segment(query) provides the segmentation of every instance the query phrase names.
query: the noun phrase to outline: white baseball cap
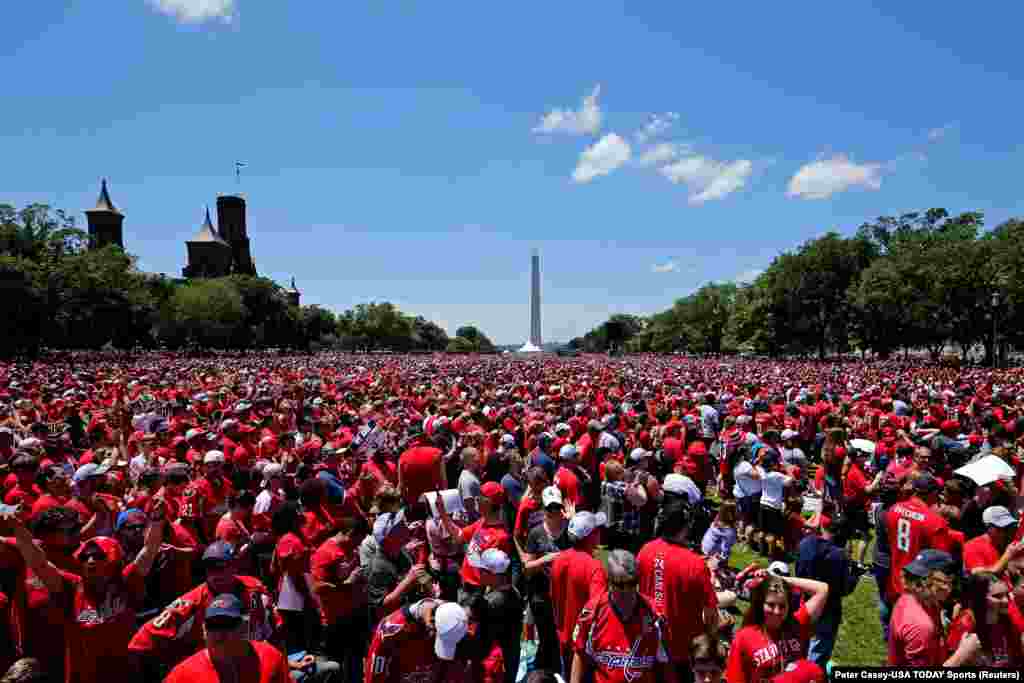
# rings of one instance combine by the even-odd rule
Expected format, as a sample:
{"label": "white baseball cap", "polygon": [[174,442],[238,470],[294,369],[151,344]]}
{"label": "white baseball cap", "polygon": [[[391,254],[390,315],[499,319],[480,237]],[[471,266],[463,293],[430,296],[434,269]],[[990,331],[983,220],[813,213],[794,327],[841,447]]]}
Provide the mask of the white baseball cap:
{"label": "white baseball cap", "polygon": [[467,615],[462,607],[455,603],[445,602],[437,607],[434,616],[436,632],[435,645],[435,653],[440,659],[449,661],[454,659],[456,647],[466,634],[468,627]]}
{"label": "white baseball cap", "polygon": [[985,509],[983,513],[983,523],[987,526],[994,526],[1000,528],[1012,526],[1018,523],[1017,519],[1012,515],[1006,507],[1002,506],[992,506]]}
{"label": "white baseball cap", "polygon": [[203,459],[203,464],[220,463],[225,463],[225,457],[222,451],[216,450],[211,450],[206,453]]}
{"label": "white baseball cap", "polygon": [[562,460],[576,461],[578,454],[578,450],[573,444],[566,444],[560,449],[559,456]]}
{"label": "white baseball cap", "polygon": [[605,526],[607,522],[607,518],[604,512],[593,513],[588,511],[582,511],[576,513],[570,521],[567,530],[570,537],[576,541],[582,540],[590,536],[597,527]]}
{"label": "white baseball cap", "polygon": [[782,431],[781,436],[782,441],[793,439],[797,437],[798,433],[791,429],[786,429]]}
{"label": "white baseball cap", "polygon": [[769,564],[768,569],[768,573],[778,576],[790,576],[790,570],[787,563],[780,561],[775,561]]}
{"label": "white baseball cap", "polygon": [[546,508],[551,505],[556,505],[563,506],[564,503],[561,491],[555,486],[547,486],[542,493],[542,506]]}
{"label": "white baseball cap", "polygon": [[635,461],[639,461],[645,458],[650,457],[654,454],[653,453],[641,447],[638,447],[633,449],[630,453],[630,460]]}
{"label": "white baseball cap", "polygon": [[510,563],[510,558],[505,552],[498,548],[490,548],[480,553],[470,553],[467,558],[471,566],[495,574],[504,574],[508,568]]}
{"label": "white baseball cap", "polygon": [[673,494],[687,497],[688,501],[691,505],[695,505],[702,500],[702,494],[692,479],[684,475],[675,473],[667,474],[662,486],[664,491]]}

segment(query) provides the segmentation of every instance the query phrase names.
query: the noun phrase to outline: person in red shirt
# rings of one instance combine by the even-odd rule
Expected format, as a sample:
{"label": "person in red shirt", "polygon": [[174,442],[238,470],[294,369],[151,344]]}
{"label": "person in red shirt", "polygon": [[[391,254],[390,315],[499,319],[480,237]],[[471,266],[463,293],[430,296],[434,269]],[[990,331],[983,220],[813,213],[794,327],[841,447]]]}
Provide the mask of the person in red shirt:
{"label": "person in red shirt", "polygon": [[25,518],[29,515],[34,504],[42,494],[35,481],[39,466],[39,460],[31,455],[23,454],[14,458],[10,465],[12,474],[16,479],[16,485],[5,494],[3,502],[8,505],[21,505]]}
{"label": "person in red shirt", "polygon": [[893,608],[888,645],[888,662],[889,666],[920,667],[961,667],[977,653],[980,644],[977,634],[970,634],[961,638],[955,652],[947,658],[943,636],[940,610],[952,593],[954,573],[958,570],[952,557],[945,551],[928,549],[921,552],[901,569],[904,575],[903,593]]}
{"label": "person in red shirt", "polygon": [[896,503],[887,510],[883,519],[891,548],[891,563],[887,593],[890,600],[895,600],[903,591],[903,569],[924,549],[948,550],[951,546],[948,523],[941,515],[933,510],[921,497],[934,494],[938,489],[938,483],[932,475],[924,473],[915,476],[912,482],[914,494],[908,500]]}
{"label": "person in red shirt", "polygon": [[526,475],[528,487],[520,502],[516,515],[513,533],[516,542],[521,546],[525,546],[529,532],[535,527],[543,522],[544,512],[542,505],[542,495],[544,490],[549,484],[548,476],[543,467],[534,465],[528,469]]}
{"label": "person in red shirt", "polygon": [[[783,673],[788,665],[807,657],[809,642],[813,634],[813,625],[821,615],[825,607],[829,590],[828,584],[811,579],[779,576],[760,569],[755,575],[756,584],[751,593],[750,607],[744,617],[743,626],[734,637],[726,670],[726,679],[731,683],[759,683],[768,681],[777,674]],[[797,599],[794,589],[811,595],[796,608]]]}
{"label": "person in red shirt", "polygon": [[579,453],[576,446],[568,444],[559,451],[560,468],[556,471],[553,483],[562,493],[564,500],[582,509],[585,505],[584,488],[588,477],[578,463]]}
{"label": "person in red shirt", "polygon": [[311,560],[311,574],[323,631],[324,651],[341,665],[342,680],[356,680],[361,669],[361,661],[367,645],[368,614],[367,610],[366,577],[360,565],[358,550],[361,537],[365,535],[366,523],[360,518],[354,518],[340,531],[323,543],[313,554]]}
{"label": "person in red shirt", "polygon": [[51,599],[62,603],[66,619],[73,625],[65,631],[65,683],[126,683],[134,678],[134,660],[129,656],[127,646],[135,627],[136,607],[141,604],[145,590],[145,579],[158,553],[162,536],[163,510],[158,506],[151,515],[142,552],[131,562],[127,562],[120,544],[111,537],[95,537],[84,542],[75,555],[82,566],[82,574],[78,575],[58,569],[48,561],[42,549],[36,546],[30,534],[17,520],[13,513],[4,513],[0,518],[0,523],[11,528],[18,548],[26,564],[49,592]]}
{"label": "person in red shirt", "polygon": [[879,473],[873,481],[869,482],[863,469],[870,453],[861,448],[851,447],[848,452],[849,466],[843,478],[843,511],[847,521],[847,528],[853,543],[851,559],[859,564],[863,564],[866,551],[870,524],[868,513],[872,495],[881,481],[882,473]]}
{"label": "person in red shirt", "polygon": [[982,517],[986,529],[986,533],[971,540],[964,544],[963,553],[964,568],[969,572],[984,572],[1002,574],[1013,559],[1024,555],[1024,543],[1012,541],[1017,532],[1018,520],[1004,506],[990,506],[984,510]]}
{"label": "person in red shirt", "polygon": [[560,553],[551,564],[550,581],[550,593],[555,625],[562,654],[564,670],[568,671],[574,658],[572,652],[572,630],[582,609],[588,602],[606,591],[607,583],[604,567],[593,556],[601,538],[600,528],[606,524],[605,514],[582,511],[575,514],[570,521],[567,531],[568,537],[573,547]]}
{"label": "person in red shirt", "polygon": [[[177,665],[163,683],[216,683],[227,680],[249,683],[291,683],[289,662],[281,652],[267,642],[248,640],[242,602],[234,594],[226,593],[215,597],[204,612],[203,631],[207,647]],[[313,664],[313,659],[310,655],[301,665]]]}
{"label": "person in red shirt", "polygon": [[443,457],[444,453],[437,445],[446,443],[446,438],[442,432],[434,436],[433,441],[434,445],[417,445],[404,451],[400,456],[398,462],[398,488],[406,504],[411,506],[417,503],[421,495],[429,491],[444,490],[448,489],[446,471]]}
{"label": "person in red shirt", "polygon": [[655,610],[649,599],[638,592],[637,561],[629,551],[618,549],[610,552],[605,560],[609,587],[591,598],[581,610],[572,634],[573,660],[570,681],[576,683],[592,680],[596,683],[679,683],[675,670],[670,664],[667,650],[668,624]]}
{"label": "person in red shirt", "polygon": [[273,531],[277,541],[271,562],[271,574],[276,578],[277,613],[283,622],[282,628],[285,641],[286,653],[291,655],[300,650],[306,649],[308,634],[312,632],[315,606],[306,577],[309,572],[310,550],[300,533],[300,519],[299,506],[293,502],[286,502],[275,514],[273,520]]}
{"label": "person in red shirt", "polygon": [[406,683],[412,681],[427,683],[441,683],[444,663],[455,659],[457,647],[468,631],[468,620],[465,610],[457,604],[428,598],[401,608],[383,619],[376,628],[364,664],[363,683]]}
{"label": "person in red shirt", "polygon": [[[436,505],[438,516],[450,536],[455,539],[460,539],[467,551],[460,571],[462,584],[459,590],[459,603],[464,604],[473,597],[483,593],[479,570],[474,564],[480,554],[490,548],[499,548],[510,557],[518,557],[511,535],[505,525],[503,510],[506,496],[500,484],[492,481],[484,484],[480,490],[481,496],[478,500],[478,507],[481,513],[481,518],[472,524],[460,529],[454,522],[443,504]],[[440,501],[440,496],[435,500]]]}
{"label": "person in red shirt", "polygon": [[161,665],[173,666],[202,648],[203,639],[201,615],[216,596],[226,593],[235,594],[242,601],[244,618],[247,628],[247,637],[251,640],[270,640],[273,635],[272,599],[269,592],[258,579],[237,574],[234,563],[235,553],[231,546],[221,541],[216,541],[208,546],[201,557],[206,576],[205,582],[183,594],[168,605],[164,611],[140,627],[132,638],[128,646],[129,651],[143,662],[144,670],[156,669]]}
{"label": "person in red shirt", "polygon": [[202,543],[208,543],[214,539],[216,526],[220,518],[227,510],[227,499],[234,493],[233,488],[224,476],[225,457],[222,451],[210,450],[203,457],[203,476],[195,480],[185,490],[181,507],[181,521],[191,528]]}
{"label": "person in red shirt", "polygon": [[682,496],[666,493],[659,529],[660,538],[649,542],[643,546],[638,555],[638,573],[641,593],[651,599],[654,609],[671,627],[667,637],[667,646],[676,674],[680,680],[688,680],[690,676],[688,656],[690,642],[701,632],[714,632],[718,624],[718,601],[711,581],[710,572],[703,558],[686,547],[692,508],[688,500]]}
{"label": "person in red shirt", "polygon": [[71,480],[63,466],[52,465],[40,471],[37,480],[41,486],[43,493],[31,506],[31,519],[35,519],[42,512],[48,509],[66,505],[70,498],[71,492]]}
{"label": "person in red shirt", "polygon": [[946,643],[949,651],[953,652],[957,650],[962,639],[972,633],[977,635],[980,646],[969,661],[969,665],[1021,670],[1024,666],[1024,652],[1022,652],[1021,633],[1008,614],[1010,599],[1010,588],[996,574],[988,572],[975,572],[968,578],[962,594],[962,602],[964,606],[950,625]]}

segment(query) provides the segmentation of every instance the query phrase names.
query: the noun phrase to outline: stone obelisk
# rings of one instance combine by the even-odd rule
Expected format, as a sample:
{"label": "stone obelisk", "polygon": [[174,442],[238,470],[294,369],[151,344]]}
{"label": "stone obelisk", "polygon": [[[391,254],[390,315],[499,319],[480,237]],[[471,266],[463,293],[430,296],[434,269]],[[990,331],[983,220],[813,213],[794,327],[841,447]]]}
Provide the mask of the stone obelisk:
{"label": "stone obelisk", "polygon": [[534,352],[542,350],[540,284],[540,258],[538,250],[534,249],[531,255],[531,320],[529,341],[519,350],[522,352]]}

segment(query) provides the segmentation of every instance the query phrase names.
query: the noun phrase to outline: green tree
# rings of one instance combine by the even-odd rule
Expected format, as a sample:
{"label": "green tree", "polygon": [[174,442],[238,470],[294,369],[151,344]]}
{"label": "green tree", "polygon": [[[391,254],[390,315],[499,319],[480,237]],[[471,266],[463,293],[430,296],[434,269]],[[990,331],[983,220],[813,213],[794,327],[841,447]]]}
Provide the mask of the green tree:
{"label": "green tree", "polygon": [[0,256],[0,313],[5,323],[5,334],[0,335],[0,355],[9,356],[23,353],[36,354],[42,341],[42,323],[46,314],[44,297],[34,283],[34,265],[26,259],[8,256]]}
{"label": "green tree", "polygon": [[190,344],[194,343],[215,348],[229,348],[239,335],[248,314],[238,289],[226,278],[203,280],[195,280],[177,288],[171,299],[169,308],[178,333]]}
{"label": "green tree", "polygon": [[490,339],[481,331],[476,327],[472,325],[467,325],[461,327],[456,330],[456,337],[466,340],[471,346],[473,351],[485,353],[493,352],[496,349]]}

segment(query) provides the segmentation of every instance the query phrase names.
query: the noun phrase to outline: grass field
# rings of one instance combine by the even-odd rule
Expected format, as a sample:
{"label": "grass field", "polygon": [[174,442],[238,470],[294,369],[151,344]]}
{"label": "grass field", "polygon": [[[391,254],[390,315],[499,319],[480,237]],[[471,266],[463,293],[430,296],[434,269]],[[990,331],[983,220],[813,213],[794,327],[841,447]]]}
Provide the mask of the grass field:
{"label": "grass field", "polygon": [[[887,650],[882,633],[877,604],[877,589],[875,580],[869,574],[862,578],[854,592],[843,600],[843,618],[832,660],[834,665],[885,665]],[[755,561],[767,567],[768,559],[738,544],[733,550],[730,560],[730,566],[740,569]],[[741,609],[745,609],[747,603],[741,603]]]}

